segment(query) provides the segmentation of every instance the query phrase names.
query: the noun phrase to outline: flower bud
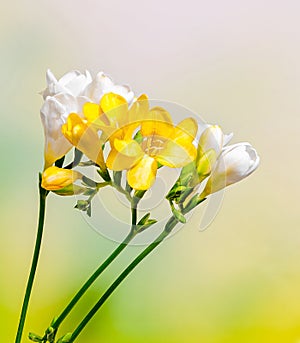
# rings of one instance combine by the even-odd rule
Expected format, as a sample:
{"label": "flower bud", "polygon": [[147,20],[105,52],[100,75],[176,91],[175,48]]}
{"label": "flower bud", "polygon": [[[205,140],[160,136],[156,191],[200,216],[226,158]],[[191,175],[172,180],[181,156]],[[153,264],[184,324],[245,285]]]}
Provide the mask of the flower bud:
{"label": "flower bud", "polygon": [[227,147],[224,149],[219,157],[214,170],[212,172],[208,180],[204,190],[200,197],[203,198],[212,193],[219,191],[227,186],[237,182],[243,179],[249,175],[256,170],[259,164],[259,157],[255,149],[248,143],[239,143]]}
{"label": "flower bud", "polygon": [[63,189],[71,185],[77,180],[82,179],[82,174],[76,171],[68,169],[59,168],[55,166],[51,166],[44,171],[42,175],[42,180],[41,184],[42,188],[43,188],[50,191],[58,191]]}
{"label": "flower bud", "polygon": [[85,120],[84,120],[75,113],[72,113],[68,116],[66,124],[62,125],[62,131],[63,135],[67,138],[69,142],[73,145],[90,159],[99,165],[101,169],[105,170],[106,168],[104,160],[102,146],[103,142],[99,138],[97,133],[93,127],[87,124]]}

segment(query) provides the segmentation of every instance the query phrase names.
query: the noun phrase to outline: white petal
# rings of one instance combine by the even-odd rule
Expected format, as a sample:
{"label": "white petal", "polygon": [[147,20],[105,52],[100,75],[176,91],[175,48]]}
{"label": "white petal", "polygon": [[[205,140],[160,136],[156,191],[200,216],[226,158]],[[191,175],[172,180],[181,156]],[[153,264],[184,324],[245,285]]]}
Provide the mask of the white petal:
{"label": "white petal", "polygon": [[65,123],[68,116],[71,112],[78,112],[80,105],[81,107],[80,101],[76,98],[69,94],[59,94],[52,97],[50,96],[47,97],[40,111],[42,123],[44,128],[45,138],[45,155],[47,163],[53,163],[57,159],[63,156],[69,151],[72,146],[71,145],[62,134],[61,129],[62,125]]}
{"label": "white petal", "polygon": [[223,147],[223,141],[224,135],[220,127],[216,125],[211,125],[206,129],[205,129],[200,138],[199,142],[199,146],[202,152],[204,153],[212,149],[216,152],[217,155],[219,155]]}
{"label": "white petal", "polygon": [[129,86],[115,85],[110,77],[106,75],[102,72],[99,72],[94,79],[86,88],[84,95],[88,97],[92,102],[99,103],[103,95],[110,92],[121,95],[130,103],[133,101],[134,95]]}
{"label": "white petal", "polygon": [[85,74],[75,70],[69,72],[65,74],[58,80],[48,68],[46,75],[47,87],[42,93],[44,100],[48,96],[53,96],[59,93],[70,94],[74,96],[81,95],[84,91],[88,84],[90,84],[92,80],[90,73],[86,71]]}
{"label": "white petal", "polygon": [[223,139],[223,146],[225,146],[229,143],[233,136],[233,133],[229,133],[231,134],[224,134]]}

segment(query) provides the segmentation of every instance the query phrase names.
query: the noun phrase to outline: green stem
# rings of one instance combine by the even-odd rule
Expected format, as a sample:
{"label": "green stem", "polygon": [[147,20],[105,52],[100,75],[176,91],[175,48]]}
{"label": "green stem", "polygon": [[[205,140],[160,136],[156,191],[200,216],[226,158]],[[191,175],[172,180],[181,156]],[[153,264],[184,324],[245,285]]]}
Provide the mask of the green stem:
{"label": "green stem", "polygon": [[38,262],[40,251],[43,233],[45,215],[46,201],[46,197],[48,192],[42,188],[40,184],[41,180],[40,179],[39,186],[39,214],[38,227],[35,245],[32,261],[31,267],[28,279],[24,298],[20,316],[18,328],[16,336],[15,343],[20,343],[21,341],[23,331],[29,302],[34,280]]}
{"label": "green stem", "polygon": [[172,216],[167,223],[163,232],[158,236],[156,240],[152,243],[137,256],[119,276],[111,285],[94,306],[84,318],[81,322],[76,328],[72,334],[71,338],[69,339],[69,343],[72,343],[78,336],[92,318],[101,307],[104,303],[114,291],[130,273],[138,264],[158,246],[169,234],[176,225],[179,222]]}
{"label": "green stem", "polygon": [[85,283],[72,299],[63,311],[57,318],[51,326],[54,329],[58,329],[58,328],[62,322],[67,316],[71,311],[80,299],[88,289],[94,282],[115,259],[123,250],[134,237],[134,233],[130,232],[128,236],[125,239],[114,251],[98,268]]}
{"label": "green stem", "polygon": [[135,236],[136,235],[135,230],[137,218],[137,207],[132,205],[131,209],[132,217],[132,221],[131,231],[125,239],[115,250],[98,268],[86,282],[76,294],[67,306],[60,315],[54,322],[51,326],[53,329],[57,330],[59,326],[83,295],[94,282],[100,275],[115,259]]}

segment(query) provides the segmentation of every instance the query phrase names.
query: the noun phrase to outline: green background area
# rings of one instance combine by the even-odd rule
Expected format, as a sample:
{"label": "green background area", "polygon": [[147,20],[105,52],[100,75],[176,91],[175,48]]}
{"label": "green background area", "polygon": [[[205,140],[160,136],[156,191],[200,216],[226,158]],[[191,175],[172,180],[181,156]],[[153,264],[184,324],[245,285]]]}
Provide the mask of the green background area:
{"label": "green background area", "polygon": [[[299,170],[300,28],[299,19],[300,3],[296,1],[185,1],[177,4],[170,0],[163,2],[156,0],[144,4],[136,0],[122,1],[29,1],[1,2],[2,18],[0,22],[1,60],[0,66],[1,102],[0,148],[1,152],[0,180],[1,184],[0,297],[0,342],[13,342],[34,243],[38,202],[37,175],[43,164],[43,134],[39,116],[42,99],[38,92],[45,87],[45,72],[49,67],[57,77],[72,69],[105,71],[119,83],[129,83],[137,94],[144,92],[153,98],[177,102],[200,114],[207,122],[220,124],[225,132],[234,132],[233,142],[249,141],[256,147],[261,157],[261,166],[250,178],[226,191],[221,211],[207,230],[199,232],[199,213],[184,228],[163,244],[139,266],[109,300],[78,339],[78,342],[129,343],[228,343],[300,343],[300,259],[299,206]],[[25,333],[33,331],[41,334],[86,278],[115,247],[115,243],[101,236],[89,227],[81,214],[73,208],[75,200],[50,195],[48,203],[45,234],[36,281],[25,327]],[[72,330],[113,279],[143,247],[130,247],[86,296],[63,326],[61,334]],[[102,225],[112,225],[108,216]],[[28,342],[25,334],[22,342]]]}

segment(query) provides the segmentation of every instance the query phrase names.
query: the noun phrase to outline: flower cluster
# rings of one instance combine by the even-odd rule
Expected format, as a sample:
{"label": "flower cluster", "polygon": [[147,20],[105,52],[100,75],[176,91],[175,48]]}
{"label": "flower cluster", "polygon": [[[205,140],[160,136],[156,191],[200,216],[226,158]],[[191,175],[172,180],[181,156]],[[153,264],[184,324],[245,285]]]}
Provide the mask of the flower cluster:
{"label": "flower cluster", "polygon": [[[254,148],[248,143],[228,144],[233,135],[225,135],[218,125],[208,125],[204,128],[192,117],[183,118],[179,123],[174,123],[171,115],[164,107],[153,106],[145,93],[136,97],[129,87],[114,84],[110,78],[101,72],[94,79],[89,72],[71,71],[58,80],[48,69],[47,74],[47,87],[42,93],[44,101],[41,111],[41,115],[45,136],[44,170],[39,181],[40,205],[37,236],[30,274],[27,285],[15,343],[20,343],[39,255],[42,238],[44,223],[46,198],[50,191],[61,196],[80,194],[82,198],[77,201],[76,208],[91,216],[91,206],[93,198],[103,187],[111,186],[124,195],[130,203],[131,217],[130,231],[123,241],[86,281],[59,316],[55,317],[42,336],[30,332],[29,337],[32,341],[42,343],[72,343],[112,293],[137,265],[167,237],[178,224],[186,222],[186,214],[195,208],[211,194],[243,179],[252,173],[259,165],[259,158]],[[149,212],[141,217],[138,205],[147,191],[154,184],[159,168],[178,168],[179,176],[167,194],[161,194],[169,203],[171,213],[161,232],[123,271],[111,285],[73,331],[66,334],[56,340],[56,336],[63,321],[89,288],[104,271],[136,236],[158,222]],[[77,166],[94,168],[97,172],[96,180],[92,180],[83,172],[74,169]],[[74,161],[65,165],[65,155],[74,148]]]}
{"label": "flower cluster", "polygon": [[41,93],[44,99],[44,103],[40,112],[45,134],[45,167],[51,166],[57,160],[63,157],[73,147],[64,136],[61,131],[62,126],[67,120],[70,113],[77,113],[82,114],[82,108],[85,103],[90,102],[98,103],[104,94],[111,92],[122,95],[130,103],[133,99],[133,93],[128,86],[115,85],[110,78],[100,71],[93,80],[88,70],[83,74],[78,71],[71,71],[64,75],[61,79],[57,80],[49,69],[46,74],[47,88]]}
{"label": "flower cluster", "polygon": [[160,106],[152,107],[146,94],[136,97],[128,86],[115,85],[110,78],[101,72],[93,79],[88,71],[84,75],[77,71],[69,72],[58,81],[48,69],[47,76],[47,89],[42,93],[45,100],[41,110],[41,115],[45,133],[45,168],[42,186],[61,195],[66,195],[84,192],[86,188],[74,185],[75,180],[81,180],[85,186],[93,187],[87,178],[76,172],[52,166],[59,160],[73,147],[87,157],[90,163],[97,167],[100,175],[108,185],[111,181],[110,170],[115,173],[126,171],[128,187],[136,191],[146,191],[153,185],[159,167],[182,168],[180,176],[172,188],[166,196],[175,212],[174,202],[179,205],[190,200],[193,206],[211,194],[246,177],[256,169],[259,163],[259,158],[254,148],[249,143],[227,144],[233,135],[224,135],[220,127],[215,125],[208,125],[196,143],[196,138],[199,128],[196,120],[190,117],[184,119],[175,126],[169,112]]}

